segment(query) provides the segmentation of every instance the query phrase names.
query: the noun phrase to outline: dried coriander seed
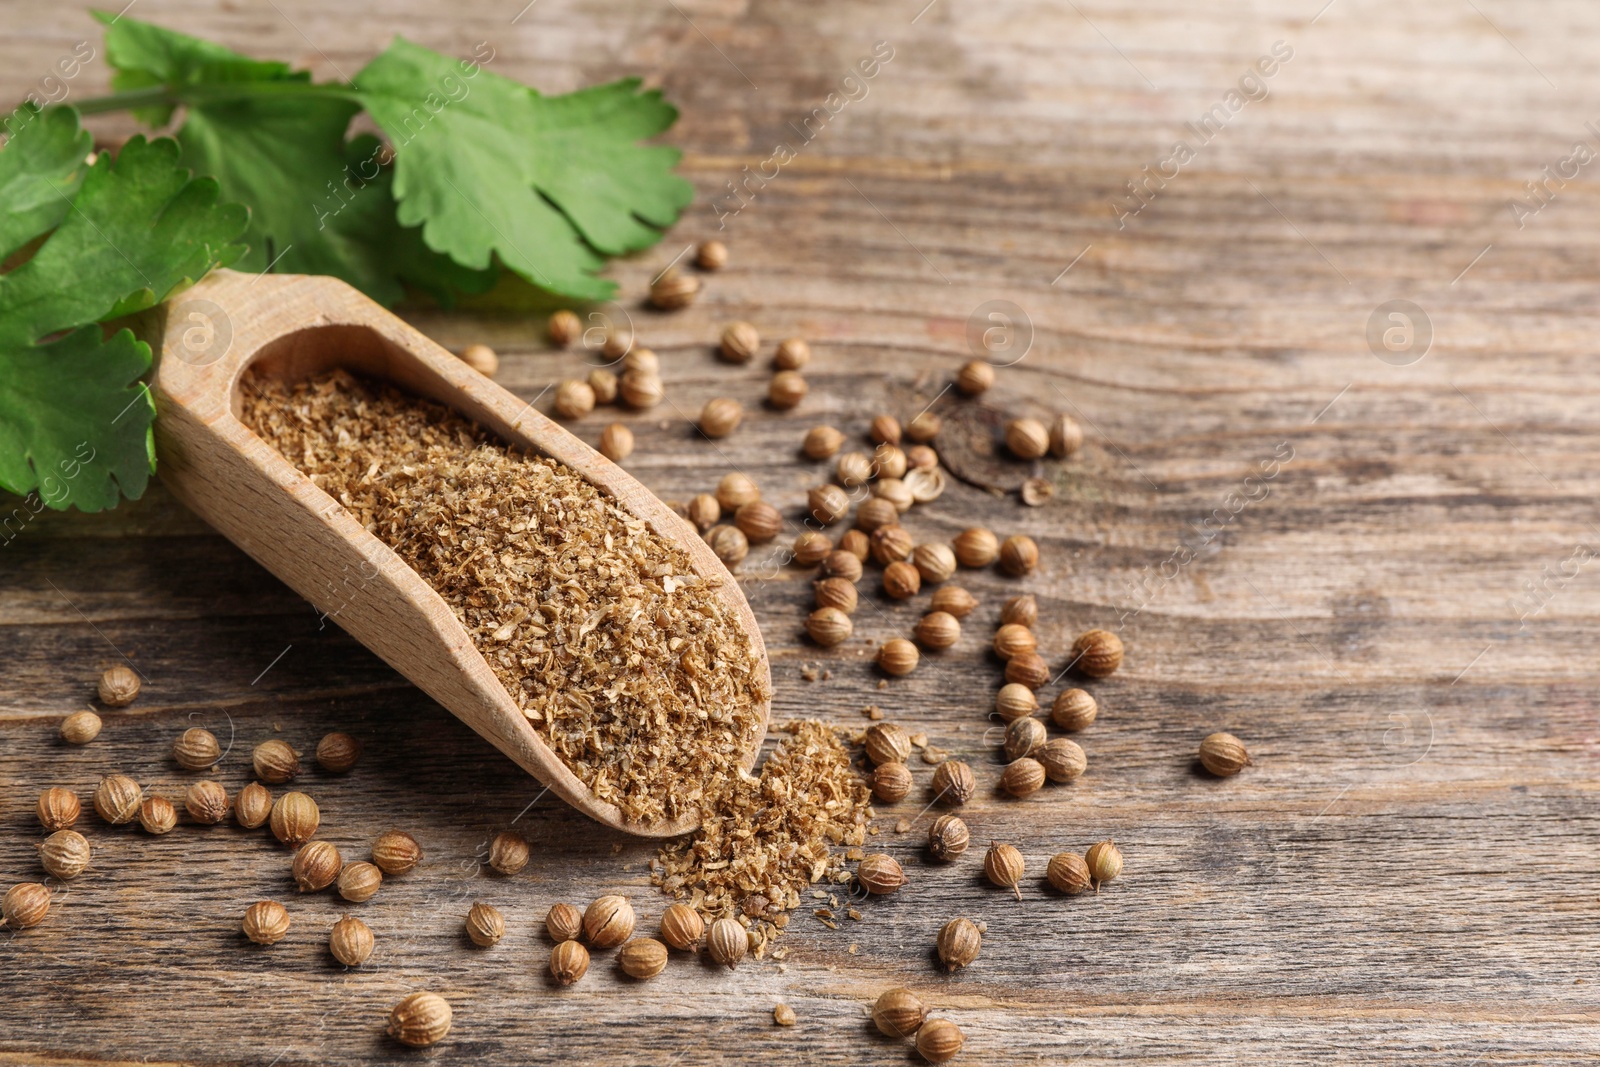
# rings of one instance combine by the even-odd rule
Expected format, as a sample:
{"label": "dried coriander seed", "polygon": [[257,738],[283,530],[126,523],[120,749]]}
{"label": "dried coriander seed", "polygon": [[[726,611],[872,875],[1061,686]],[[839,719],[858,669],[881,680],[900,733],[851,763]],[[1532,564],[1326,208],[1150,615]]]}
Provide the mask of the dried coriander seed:
{"label": "dried coriander seed", "polygon": [[1018,623],[1005,623],[998,628],[992,643],[993,651],[1001,660],[1008,661],[1018,654],[1037,651],[1037,639],[1033,631],[1026,626]]}
{"label": "dried coriander seed", "polygon": [[618,965],[625,974],[637,980],[644,980],[654,977],[663,971],[668,961],[668,953],[665,944],[650,938],[634,938],[622,945],[618,953]]}
{"label": "dried coriander seed", "polygon": [[223,821],[227,816],[229,808],[228,796],[224,788],[216,781],[206,780],[191,784],[186,791],[185,800],[185,809],[196,822],[207,825],[214,825]]}
{"label": "dried coriander seed", "polygon": [[715,495],[702,493],[695,496],[688,505],[688,518],[702,534],[716,525],[721,518],[722,508]]}
{"label": "dried coriander seed", "polygon": [[1051,739],[1031,754],[1043,765],[1049,780],[1056,782],[1070,782],[1085,773],[1087,762],[1083,749],[1073,741],[1063,738]]}
{"label": "dried coriander seed", "polygon": [[938,434],[942,428],[942,418],[930,411],[922,411],[904,426],[904,436],[917,443],[926,443],[933,440]]}
{"label": "dried coriander seed", "polygon": [[1086,632],[1078,637],[1073,646],[1074,664],[1081,673],[1092,678],[1104,678],[1115,672],[1122,663],[1124,652],[1122,641],[1117,634],[1101,629],[1094,629]]}
{"label": "dried coriander seed", "polygon": [[499,360],[495,350],[486,344],[475,343],[467,346],[458,354],[458,358],[469,367],[486,377],[493,378],[499,369]]}
{"label": "dried coriander seed", "polygon": [[569,939],[558,942],[552,952],[550,960],[550,972],[557,983],[563,986],[571,985],[583,977],[589,968],[590,958],[588,950],[578,941]]}
{"label": "dried coriander seed", "polygon": [[761,499],[761,492],[756,482],[746,474],[735,471],[727,474],[719,481],[716,496],[723,512],[732,513],[743,505]]}
{"label": "dried coriander seed", "polygon": [[625,897],[618,895],[606,895],[595,900],[586,911],[584,917],[584,932],[590,944],[597,948],[604,949],[619,946],[631,936],[635,923],[634,909]]}
{"label": "dried coriander seed", "polygon": [[977,607],[978,601],[969,591],[959,586],[944,586],[934,591],[931,602],[931,609],[945,612],[960,620],[964,619]]}
{"label": "dried coriander seed", "polygon": [[882,993],[872,1008],[872,1019],[879,1030],[885,1037],[902,1038],[913,1036],[926,1020],[926,1008],[921,1000],[909,990],[904,988],[893,988]]}
{"label": "dried coriander seed", "polygon": [[580,338],[583,331],[582,323],[576,313],[567,309],[561,309],[554,312],[550,317],[547,324],[547,335],[552,343],[560,347],[567,347]]}
{"label": "dried coriander seed", "polygon": [[747,322],[737,321],[726,326],[722,332],[719,345],[719,353],[725,361],[738,364],[748,363],[760,348],[760,337],[755,327]]}
{"label": "dried coriander seed", "polygon": [[1253,764],[1250,755],[1240,740],[1232,734],[1224,732],[1215,732],[1204,738],[1199,748],[1199,759],[1207,771],[1216,777],[1227,777],[1238,774],[1244,767]]}
{"label": "dried coriander seed", "polygon": [[944,1019],[934,1019],[926,1022],[917,1034],[916,1045],[918,1052],[927,1062],[937,1064],[947,1062],[955,1057],[964,1045],[964,1035],[955,1023]]}
{"label": "dried coriander seed", "polygon": [[959,622],[951,615],[942,611],[934,611],[924,616],[914,627],[914,634],[919,643],[932,650],[941,650],[950,648],[959,641],[961,631]]}
{"label": "dried coriander seed", "polygon": [[359,966],[369,959],[375,947],[375,934],[362,920],[353,916],[344,916],[337,921],[330,932],[329,941],[329,952],[344,966]]}
{"label": "dried coriander seed", "polygon": [[890,414],[884,413],[874,417],[869,426],[869,437],[874,442],[880,444],[898,445],[902,438],[902,427],[898,420]]}
{"label": "dried coriander seed", "polygon": [[141,681],[139,675],[127,665],[118,664],[105,671],[99,680],[97,689],[100,700],[106,707],[119,708],[129,706],[138,696],[141,689]]}
{"label": "dried coriander seed", "polygon": [[695,950],[705,929],[705,922],[699,913],[687,905],[676,903],[667,907],[663,913],[660,923],[660,931],[662,940],[671,947],[682,950]]}
{"label": "dried coriander seed", "polygon": [[859,561],[864,563],[870,554],[870,536],[858,529],[850,529],[845,531],[840,535],[837,548],[854,556]]}
{"label": "dried coriander seed", "polygon": [[1014,846],[993,842],[983,858],[985,875],[993,885],[1002,888],[1012,888],[1017,900],[1021,900],[1019,885],[1025,870],[1025,862],[1021,853]]}
{"label": "dried coriander seed", "polygon": [[176,827],[177,813],[172,803],[163,796],[156,795],[144,799],[141,803],[138,817],[141,826],[146,832],[156,835],[161,835],[169,832]]}
{"label": "dried coriander seed", "polygon": [[74,745],[84,745],[94,740],[99,734],[102,728],[102,719],[91,710],[82,710],[67,716],[62,722],[59,728],[59,734],[66,743]]}
{"label": "dried coriander seed", "polygon": [[835,475],[839,483],[846,488],[856,488],[870,481],[874,473],[872,462],[864,453],[857,451],[840,454],[835,467]]}
{"label": "dried coriander seed", "polygon": [[736,568],[749,554],[749,541],[743,531],[733,525],[718,525],[706,533],[707,544],[722,562],[730,568]]}
{"label": "dried coriander seed", "polygon": [[783,525],[782,515],[775,507],[763,501],[758,500],[741,505],[734,514],[734,523],[751,544],[757,544],[769,542],[776,538]]}
{"label": "dried coriander seed", "polygon": [[372,861],[387,875],[399,875],[414,869],[421,861],[423,854],[421,847],[413,836],[402,831],[390,830],[379,835],[372,847]]}
{"label": "dried coriander seed", "polygon": [[312,798],[302,792],[288,792],[274,801],[269,818],[271,832],[281,842],[296,848],[313,837],[320,824],[320,811]]}
{"label": "dried coriander seed", "polygon": [[885,476],[874,482],[871,490],[873,499],[880,499],[888,502],[895,508],[897,515],[908,512],[916,502],[913,492],[907,484],[898,476]]}
{"label": "dried coriander seed", "polygon": [[966,852],[970,843],[970,834],[965,822],[956,815],[946,814],[938,817],[930,827],[928,834],[928,849],[934,859],[946,862],[953,860]]}
{"label": "dried coriander seed", "polygon": [[503,831],[494,835],[490,842],[488,853],[488,862],[490,867],[499,873],[509,875],[518,873],[526,867],[530,859],[530,850],[528,842],[521,835],[511,831]]}
{"label": "dried coriander seed", "polygon": [[883,576],[883,589],[886,594],[895,600],[904,600],[913,597],[920,591],[921,583],[920,575],[912,564],[903,559],[889,563],[886,567]]}
{"label": "dried coriander seed", "polygon": [[1000,787],[1011,796],[1020,798],[1032,794],[1042,787],[1046,780],[1046,773],[1042,764],[1033,758],[1025,756],[1014,760],[1007,766],[1000,779]]}
{"label": "dried coriander seed", "polygon": [[241,789],[235,798],[234,811],[235,818],[239,825],[248,829],[256,829],[266,823],[270,817],[274,799],[270,791],[258,782],[251,782]]}
{"label": "dried coriander seed", "polygon": [[68,829],[75,825],[79,817],[81,809],[80,801],[75,793],[62,787],[49,787],[41,792],[36,805],[37,817],[42,827],[47,831],[53,832]]}
{"label": "dried coriander seed", "polygon": [[982,936],[976,924],[965,918],[949,920],[941,929],[936,940],[937,953],[946,970],[953,972],[969,965],[975,961],[981,950]]}
{"label": "dried coriander seed", "polygon": [[939,461],[938,453],[932,448],[923,444],[916,444],[905,449],[908,465],[908,472],[920,470],[927,471],[937,468]]}
{"label": "dried coriander seed", "polygon": [[94,792],[93,805],[98,815],[107,823],[113,825],[124,825],[134,820],[137,816],[142,796],[142,789],[136,781],[124,775],[114,774],[103,778]]}
{"label": "dried coriander seed", "polygon": [[298,753],[284,741],[277,739],[270,739],[257,745],[252,754],[252,765],[258,779],[269,784],[283,784],[293,779],[300,771]]}
{"label": "dried coriander seed", "polygon": [[381,886],[383,879],[382,871],[375,864],[365,861],[357,861],[345,865],[339,874],[336,884],[339,895],[345,900],[358,903],[366,901],[376,894]]}
{"label": "dried coriander seed", "polygon": [[557,903],[550,908],[545,923],[548,936],[557,943],[576,940],[583,932],[583,912],[574,906],[566,903]]}
{"label": "dried coriander seed", "polygon": [[362,747],[359,741],[351,735],[341,732],[331,732],[320,740],[315,751],[315,757],[319,766],[328,773],[340,774],[349,772],[357,763],[361,755]]}
{"label": "dried coriander seed", "polygon": [[994,562],[999,553],[999,542],[995,535],[987,529],[974,527],[962,531],[951,544],[958,561],[962,566],[975,569],[985,567]]}
{"label": "dried coriander seed", "polygon": [[848,513],[850,501],[848,495],[838,486],[829,484],[814,487],[808,491],[807,504],[811,517],[823,525],[830,525],[844,518]]}
{"label": "dried coriander seed", "polygon": [[774,375],[769,384],[768,402],[771,407],[778,410],[791,410],[800,404],[809,391],[809,386],[805,378],[797,370],[781,370]]}
{"label": "dried coriander seed", "polygon": [[1025,576],[1033,571],[1037,565],[1039,557],[1038,547],[1032,538],[1022,535],[1014,535],[1009,537],[1001,544],[998,556],[1001,570],[1008,575],[1015,577]]}
{"label": "dried coriander seed", "polygon": [[261,901],[251,905],[245,912],[242,922],[242,929],[246,937],[256,944],[271,945],[281,941],[287,934],[290,927],[290,918],[286,909],[279,903],[272,901]]}
{"label": "dried coriander seed", "polygon": [[591,370],[586,379],[594,393],[596,405],[607,405],[615,403],[618,397],[619,389],[619,381],[617,375],[608,369],[598,367]]}
{"label": "dried coriander seed", "polygon": [[877,658],[878,666],[887,673],[896,676],[904,676],[910,674],[917,666],[920,656],[916,645],[910,641],[902,638],[891,638],[880,647]]}
{"label": "dried coriander seed", "polygon": [[810,362],[811,350],[808,342],[798,337],[791,337],[779,343],[776,349],[773,362],[776,369],[795,371],[800,370]]}
{"label": "dried coriander seed", "polygon": [[795,540],[792,551],[794,562],[801,566],[814,566],[820,563],[833,549],[832,543],[825,534],[814,530],[801,533]]}
{"label": "dried coriander seed", "polygon": [[1091,846],[1084,857],[1097,892],[1101,883],[1108,882],[1119,876],[1123,867],[1123,858],[1120,850],[1112,840],[1108,839]]}
{"label": "dried coriander seed", "polygon": [[1036,690],[1047,683],[1051,676],[1050,670],[1044,658],[1033,651],[1015,654],[1007,663],[1005,675],[1008,682],[1023,685],[1031,689]]}
{"label": "dried coriander seed", "polygon": [[855,585],[844,578],[832,577],[820,579],[814,586],[816,604],[817,608],[832,608],[848,615],[856,610],[859,595]]}
{"label": "dried coriander seed", "polygon": [[[869,548],[872,559],[886,568],[889,564],[907,560],[914,547],[914,540],[909,531],[898,523],[877,528],[869,537]],[[916,578],[920,588],[920,573]]]}
{"label": "dried coriander seed", "polygon": [[736,400],[728,397],[716,397],[706,402],[702,409],[698,422],[701,431],[707,438],[718,439],[726,437],[740,426],[743,416],[742,405]]}
{"label": "dried coriander seed", "polygon": [[900,864],[889,855],[880,853],[866,856],[859,863],[856,875],[857,880],[871,895],[886,895],[896,892],[906,884],[907,880]]}
{"label": "dried coriander seed", "polygon": [[658,374],[639,370],[625,370],[619,381],[618,395],[625,405],[634,409],[648,409],[660,403],[665,397],[664,384]]}
{"label": "dried coriander seed", "polygon": [[1018,491],[1019,497],[1026,506],[1033,507],[1038,507],[1043,505],[1055,496],[1055,484],[1048,479],[1041,477],[1033,477],[1024,481]]}
{"label": "dried coriander seed", "polygon": [[28,882],[12,885],[0,900],[0,927],[7,927],[13,930],[27,929],[39,925],[48,914],[51,896],[50,890],[41,883]]}
{"label": "dried coriander seed", "polygon": [[1061,853],[1052,857],[1048,864],[1046,876],[1049,883],[1057,890],[1068,895],[1077,895],[1090,888],[1092,880],[1088,866],[1084,858],[1074,853]]}
{"label": "dried coriander seed", "polygon": [[1098,709],[1096,699],[1084,690],[1075,688],[1065,690],[1057,696],[1053,704],[1051,714],[1052,722],[1063,730],[1072,731],[1082,730],[1095,721]]}
{"label": "dried coriander seed", "polygon": [[1082,429],[1076,420],[1065,414],[1058,414],[1052,422],[1049,429],[1050,449],[1051,454],[1058,457],[1066,457],[1077,451],[1081,446],[1083,438]]}
{"label": "dried coriander seed", "polygon": [[1025,716],[1011,721],[1006,728],[1003,744],[1003,750],[1008,760],[1015,761],[1034,754],[1036,750],[1042,747],[1047,741],[1047,730],[1041,721],[1030,716]]}
{"label": "dried coriander seed", "polygon": [[318,892],[334,884],[342,870],[343,862],[338,850],[330,841],[314,840],[307,843],[296,852],[291,867],[291,872],[300,893]]}
{"label": "dried coriander seed", "polygon": [[904,728],[893,722],[877,722],[866,729],[863,742],[865,754],[874,764],[895,763],[904,763],[910,756],[913,746],[908,733]]}
{"label": "dried coriander seed", "polygon": [[506,927],[504,916],[499,910],[484,902],[475,902],[470,908],[465,921],[465,928],[469,938],[477,947],[492,947],[504,936]]}
{"label": "dried coriander seed", "polygon": [[616,356],[621,356],[623,372],[654,376],[660,373],[660,360],[658,354],[649,348],[639,347],[616,352]]}
{"label": "dried coriander seed", "polygon": [[553,412],[559,418],[571,420],[580,418],[590,413],[595,405],[595,396],[593,390],[586,380],[569,379],[561,382],[556,389],[553,401]]}
{"label": "dried coriander seed", "polygon": [[875,447],[872,458],[876,476],[880,478],[897,479],[902,478],[907,472],[909,464],[905,454],[896,444],[889,442],[882,442]]}
{"label": "dried coriander seed", "polygon": [[184,731],[173,743],[172,756],[179,766],[188,771],[203,771],[215,765],[221,758],[221,747],[217,739],[210,731],[200,728],[191,728]]}
{"label": "dried coriander seed", "polygon": [[1021,418],[1010,421],[1004,428],[1004,438],[1008,449],[1018,458],[1025,460],[1039,459],[1047,453],[1049,446],[1049,433],[1045,426],[1037,420],[1030,418]]}
{"label": "dried coriander seed", "polygon": [[634,450],[635,442],[633,433],[625,424],[615,422],[608,425],[603,429],[598,442],[597,450],[608,459],[615,463],[620,463],[631,455]]}
{"label": "dried coriander seed", "polygon": [[843,443],[844,435],[832,426],[820,425],[809,430],[803,439],[802,450],[807,457],[814,460],[827,459],[836,454]]}
{"label": "dried coriander seed", "polygon": [[75,878],[87,868],[91,860],[92,850],[86,838],[74,830],[65,829],[57,831],[38,846],[41,866],[52,876],[65,880]]}
{"label": "dried coriander seed", "polygon": [[744,926],[733,918],[722,918],[711,924],[707,937],[707,945],[710,956],[716,962],[733,970],[744,957],[749,949],[748,934]]}
{"label": "dried coriander seed", "polygon": [[848,639],[853,631],[853,625],[849,616],[839,609],[831,607],[822,607],[812,612],[807,618],[806,629],[812,640],[824,647],[834,647]]}
{"label": "dried coriander seed", "polygon": [[886,803],[896,803],[904,799],[909,793],[913,784],[913,778],[909,769],[903,762],[884,762],[876,767],[872,776],[872,787],[873,795]]}
{"label": "dried coriander seed", "polygon": [[696,265],[704,270],[711,271],[719,270],[728,262],[728,249],[722,241],[712,239],[702,243],[699,247],[696,254]]}
{"label": "dried coriander seed", "polygon": [[957,389],[966,396],[976,396],[985,392],[993,385],[995,378],[994,366],[984,361],[974,360],[966,363],[959,370],[956,381]]}
{"label": "dried coriander seed", "polygon": [[949,545],[939,542],[932,542],[918,545],[914,549],[911,559],[924,580],[931,584],[936,584],[949,580],[955,573],[957,562],[953,549]]}
{"label": "dried coriander seed", "polygon": [[772,1014],[775,1024],[782,1027],[792,1027],[796,1022],[796,1013],[789,1005],[780,1003],[774,1006]]}
{"label": "dried coriander seed", "polygon": [[858,506],[856,514],[856,527],[869,535],[882,527],[898,523],[899,513],[891,502],[875,497],[864,501]]}
{"label": "dried coriander seed", "polygon": [[1021,594],[1007,599],[1002,606],[1001,615],[1001,624],[1014,624],[1030,628],[1037,624],[1038,610],[1036,598],[1031,594]]}
{"label": "dried coriander seed", "polygon": [[692,275],[683,274],[674,269],[668,269],[653,281],[649,289],[649,298],[652,305],[662,310],[676,310],[689,306],[694,300],[700,291],[700,280]]}
{"label": "dried coriander seed", "polygon": [[1026,716],[1030,716],[1040,707],[1032,689],[1025,685],[1013,682],[1005,684],[998,692],[996,698],[996,712],[1003,721],[1010,723]]}
{"label": "dried coriander seed", "polygon": [[945,760],[936,767],[932,781],[937,798],[954,805],[961,805],[970,801],[976,792],[976,781],[970,766],[964,762],[955,760]]}
{"label": "dried coriander seed", "polygon": [[443,1039],[449,1032],[453,1019],[452,1009],[444,998],[429,992],[416,992],[402,999],[391,1011],[387,1031],[395,1039],[410,1047],[424,1047],[432,1045]]}

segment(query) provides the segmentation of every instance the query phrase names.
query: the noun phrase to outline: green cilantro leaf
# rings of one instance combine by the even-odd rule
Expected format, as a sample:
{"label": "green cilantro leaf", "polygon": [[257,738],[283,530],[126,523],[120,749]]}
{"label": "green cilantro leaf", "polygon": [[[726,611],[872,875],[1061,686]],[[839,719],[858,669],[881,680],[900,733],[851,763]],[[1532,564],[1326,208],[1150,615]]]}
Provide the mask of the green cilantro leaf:
{"label": "green cilantro leaf", "polygon": [[[179,162],[179,147],[168,138],[150,142],[136,136],[123,147],[115,162],[104,154],[88,169],[69,211],[31,258],[0,278],[0,487],[19,495],[35,491],[52,507],[76,506],[89,512],[116,505],[120,493],[134,499],[144,492],[152,466],[150,431],[155,412],[140,378],[150,365],[150,348],[124,329],[105,339],[97,322],[150,307],[215,267],[233,263],[245,249],[234,242],[248,224],[248,210],[236,204],[219,204],[217,182],[193,177]],[[0,159],[17,146],[8,142]]]}
{"label": "green cilantro leaf", "polygon": [[692,186],[670,172],[680,156],[675,149],[636,144],[666,129],[678,114],[655,91],[639,93],[636,79],[553,98],[471,63],[456,61],[400,38],[355,77],[361,99],[396,148],[394,191],[402,225],[421,225],[425,242],[468,267],[488,267],[493,255],[534,284],[582,300],[609,298],[616,285],[595,275],[604,262],[600,252],[619,253],[652,245],[692,197]]}
{"label": "green cilantro leaf", "polygon": [[0,156],[0,231],[0,262],[12,255],[31,241],[55,227],[69,211],[93,144],[91,135],[80,128],[77,114],[69,109],[53,109],[45,113],[30,103],[18,109],[10,128],[14,130]]}

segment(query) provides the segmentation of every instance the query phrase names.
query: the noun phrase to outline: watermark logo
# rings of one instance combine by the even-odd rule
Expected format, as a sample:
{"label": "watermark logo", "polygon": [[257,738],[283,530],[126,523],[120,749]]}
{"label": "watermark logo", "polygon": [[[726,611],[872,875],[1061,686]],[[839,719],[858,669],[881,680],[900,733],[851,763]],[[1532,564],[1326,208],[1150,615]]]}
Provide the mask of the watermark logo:
{"label": "watermark logo", "polygon": [[197,367],[209,366],[221,358],[230,350],[233,337],[231,318],[218,304],[203,298],[184,299],[169,310],[166,327],[167,349],[181,361]]}
{"label": "watermark logo", "polygon": [[1430,349],[1433,339],[1433,329],[1430,317],[1419,305],[1409,300],[1395,299],[1381,304],[1373,310],[1367,322],[1366,338],[1369,349],[1379,360],[1392,366],[1401,367],[1413,365],[1421,360]]}
{"label": "watermark logo", "polygon": [[967,321],[966,334],[969,348],[975,356],[998,368],[1009,367],[1021,361],[1028,354],[1034,340],[1034,330],[1029,316],[1020,306],[1009,300],[998,299],[985,302],[973,311]]}

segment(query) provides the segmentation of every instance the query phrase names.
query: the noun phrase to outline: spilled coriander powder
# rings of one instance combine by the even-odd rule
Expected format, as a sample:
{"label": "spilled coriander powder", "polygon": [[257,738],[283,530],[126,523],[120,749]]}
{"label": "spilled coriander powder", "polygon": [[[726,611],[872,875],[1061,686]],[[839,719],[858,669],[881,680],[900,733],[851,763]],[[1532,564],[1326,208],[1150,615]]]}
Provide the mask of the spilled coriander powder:
{"label": "spilled coriander powder", "polygon": [[252,374],[242,384],[245,423],[341,504],[438,591],[538,734],[598,799],[615,804],[628,819],[646,822],[674,819],[752,778],[739,767],[743,756],[758,740],[758,707],[770,696],[750,639],[732,610],[713,592],[718,581],[697,576],[688,554],[568,467],[552,459],[507,447],[475,424],[441,405],[336,370],[293,385]]}

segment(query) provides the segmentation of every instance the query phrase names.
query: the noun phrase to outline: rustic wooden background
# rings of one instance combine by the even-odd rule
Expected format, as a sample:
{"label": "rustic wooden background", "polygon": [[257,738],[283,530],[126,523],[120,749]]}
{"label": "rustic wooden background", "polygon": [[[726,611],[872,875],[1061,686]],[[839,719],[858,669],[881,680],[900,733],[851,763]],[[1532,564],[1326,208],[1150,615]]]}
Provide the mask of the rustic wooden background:
{"label": "rustic wooden background", "polygon": [[[1029,581],[963,577],[984,602],[957,648],[880,690],[863,640],[825,654],[802,639],[808,576],[750,561],[743,579],[773,653],[777,719],[811,714],[856,727],[868,702],[994,773],[987,714],[1000,671],[984,650],[1001,597],[1023,587],[1041,597],[1041,637],[1057,663],[1081,628],[1116,627],[1130,646],[1125,670],[1103,685],[1086,778],[1019,803],[983,797],[970,811],[975,839],[1016,842],[1032,864],[1022,904],[982,884],[975,854],[953,870],[924,864],[916,802],[884,811],[884,844],[907,865],[912,886],[833,932],[798,914],[787,960],[721,972],[680,959],[653,983],[629,984],[603,959],[576,989],[550,989],[538,921],[552,902],[627,891],[651,930],[662,904],[645,879],[652,846],[604,832],[545,797],[532,781],[155,488],[143,501],[102,516],[45,514],[0,549],[0,882],[37,877],[33,796],[51,783],[87,791],[112,769],[173,794],[186,780],[164,754],[181,728],[204,724],[232,745],[220,778],[241,787],[251,744],[276,735],[307,747],[332,727],[364,737],[367,757],[348,779],[308,775],[332,840],[352,851],[390,825],[414,831],[429,860],[365,906],[296,898],[291,938],[267,952],[240,942],[236,923],[250,900],[288,896],[287,856],[256,833],[184,825],[163,840],[89,824],[96,869],[61,891],[49,922],[0,946],[0,1063],[330,1064],[419,1059],[626,1064],[909,1061],[862,1014],[880,989],[908,983],[967,1031],[966,1063],[1565,1063],[1592,1060],[1600,1035],[1593,980],[1599,867],[1593,499],[1600,484],[1593,283],[1600,271],[1600,198],[1584,168],[1520,225],[1508,204],[1596,133],[1598,8],[1575,0],[1308,0],[1229,3],[819,0],[809,3],[464,0],[454,5],[145,0],[132,13],[334,76],[355,70],[396,32],[448,52],[491,41],[497,70],[555,91],[634,72],[660,83],[685,112],[672,136],[703,199],[657,250],[614,268],[644,338],[663,355],[671,403],[631,421],[641,445],[629,467],[665,497],[685,499],[737,466],[793,516],[820,472],[795,453],[802,429],[824,419],[855,433],[881,408],[913,414],[968,356],[968,317],[988,300],[1013,301],[1031,321],[1033,345],[987,398],[997,412],[1072,410],[1089,430],[1079,459],[1041,468],[1060,491],[1039,510],[961,484],[908,521],[919,538],[944,538],[973,521],[1038,538],[1044,563]],[[880,40],[895,57],[724,231],[734,258],[692,310],[666,318],[635,307],[644,282],[688,243],[717,232],[709,198],[770,153]],[[735,437],[712,447],[685,424],[710,395],[735,394],[755,410],[768,370],[716,364],[707,343],[733,317],[813,340],[812,396],[793,414],[755,413]],[[530,398],[580,361],[548,350],[525,310],[409,314],[448,347],[484,340],[503,352],[505,385]],[[1294,55],[1142,212],[1118,226],[1111,204],[1280,40]],[[0,43],[0,98],[18,98],[95,25],[71,4],[10,2]],[[146,678],[145,696],[81,751],[57,742],[55,722],[90,699],[96,673],[126,656]],[[1047,856],[1111,835],[1125,848],[1126,875],[1098,897],[1061,900],[1038,885]],[[448,1044],[410,1054],[381,1036],[387,1006],[416,987],[446,993],[458,1013]],[[1368,317],[1392,299],[1415,301],[1432,325],[1432,348],[1375,358]],[[933,933],[957,914],[989,925],[980,963],[952,979],[930,965]],[[1194,773],[1196,741],[1218,727],[1247,739],[1259,765],[1223,783]],[[372,964],[346,972],[326,956],[325,929],[348,908],[378,931]],[[533,838],[536,862],[509,880],[478,867],[487,835],[513,824]],[[1293,451],[1266,495],[1210,534],[1197,528],[1265,459]],[[490,952],[468,947],[459,920],[478,897],[507,912],[510,934]],[[855,617],[864,640],[907,633],[919,607],[872,598]],[[1021,468],[967,457],[982,477],[1020,479]],[[104,91],[100,61],[72,85],[78,96]],[[799,1014],[793,1030],[769,1021],[780,1000]]]}

